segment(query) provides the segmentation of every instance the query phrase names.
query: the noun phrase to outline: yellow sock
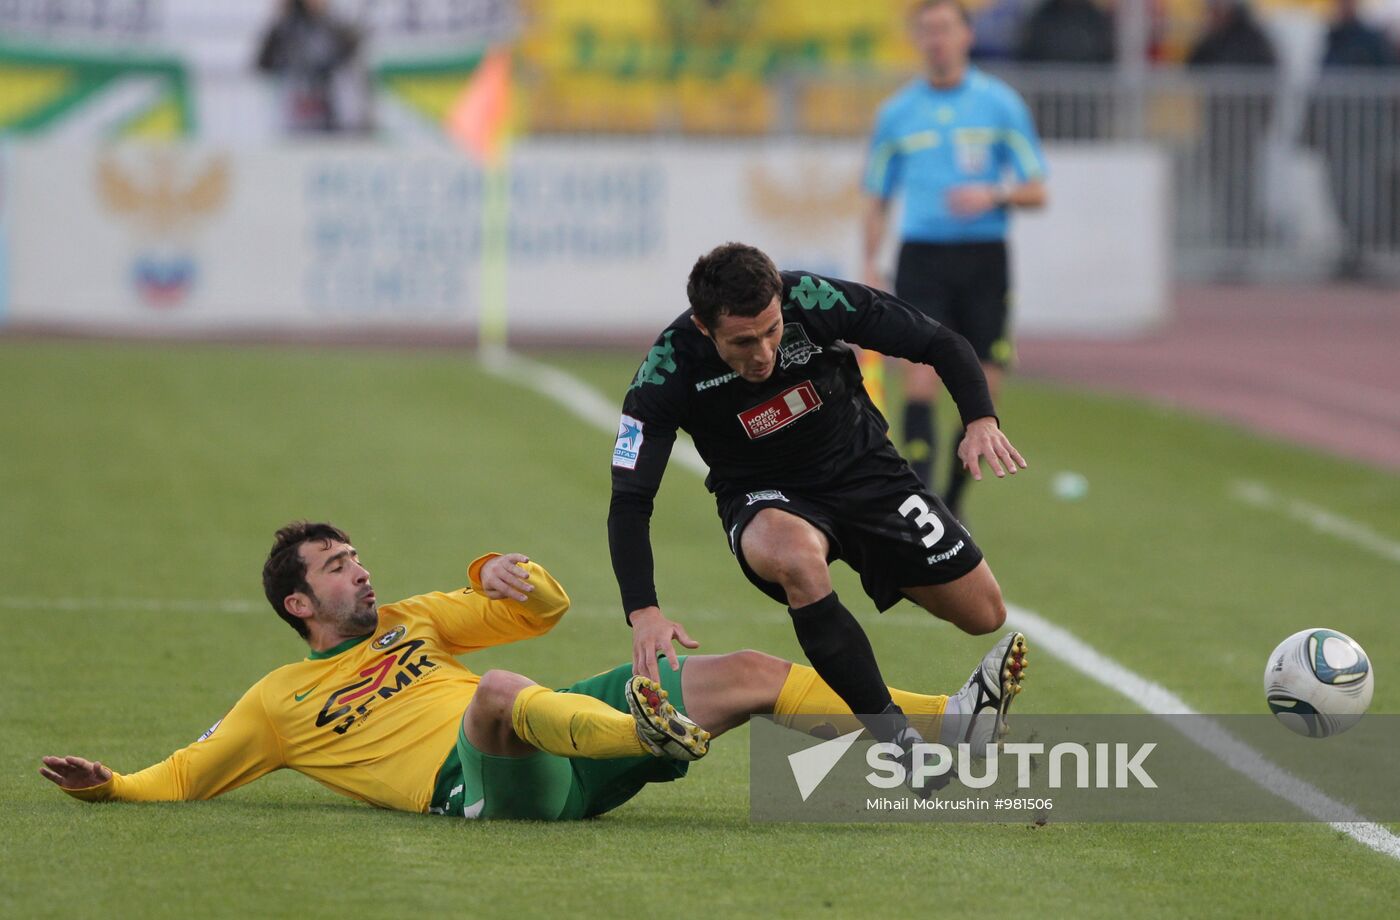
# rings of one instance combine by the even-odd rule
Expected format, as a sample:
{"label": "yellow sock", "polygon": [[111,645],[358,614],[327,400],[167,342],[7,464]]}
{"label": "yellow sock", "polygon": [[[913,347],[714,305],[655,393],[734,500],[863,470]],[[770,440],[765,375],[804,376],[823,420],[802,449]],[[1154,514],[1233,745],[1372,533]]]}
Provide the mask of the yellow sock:
{"label": "yellow sock", "polygon": [[[775,720],[784,726],[810,732],[821,724],[822,720],[802,717],[818,715],[849,715],[852,711],[812,668],[794,663],[773,707]],[[911,724],[928,740],[937,740],[943,712],[948,699],[947,695],[927,695],[889,688],[893,700],[908,716]]]}
{"label": "yellow sock", "polygon": [[512,708],[512,726],[519,737],[540,750],[563,756],[608,759],[647,755],[646,750],[637,734],[635,720],[628,714],[619,712],[600,700],[581,694],[556,692],[535,684],[518,694]]}

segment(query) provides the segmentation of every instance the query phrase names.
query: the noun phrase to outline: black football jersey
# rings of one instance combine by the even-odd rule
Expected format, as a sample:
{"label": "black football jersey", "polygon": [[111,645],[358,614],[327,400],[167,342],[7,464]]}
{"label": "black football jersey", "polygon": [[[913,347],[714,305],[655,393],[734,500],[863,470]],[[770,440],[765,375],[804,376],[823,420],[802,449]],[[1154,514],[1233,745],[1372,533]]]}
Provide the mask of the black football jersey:
{"label": "black football jersey", "polygon": [[968,342],[897,298],[867,286],[806,272],[782,272],[781,308],[784,325],[774,373],[760,384],[743,380],[724,362],[712,342],[695,327],[688,310],[668,326],[651,347],[627,390],[612,460],[613,493],[608,536],[626,611],[656,604],[648,526],[653,503],[678,430],[686,430],[709,469],[706,485],[714,493],[763,489],[820,490],[872,451],[890,448],[886,421],[867,395],[852,343],[889,355],[932,365],[953,397],[964,422],[995,414],[981,367]]}

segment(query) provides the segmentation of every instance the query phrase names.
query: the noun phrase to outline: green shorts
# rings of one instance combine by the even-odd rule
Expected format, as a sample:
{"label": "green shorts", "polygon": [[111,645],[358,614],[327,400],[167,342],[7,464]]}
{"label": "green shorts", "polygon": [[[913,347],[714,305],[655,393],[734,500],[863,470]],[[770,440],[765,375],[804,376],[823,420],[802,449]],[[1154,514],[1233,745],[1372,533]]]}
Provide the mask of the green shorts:
{"label": "green shorts", "polygon": [[[649,783],[669,782],[686,774],[688,763],[646,756],[611,759],[568,758],[543,752],[521,757],[496,756],[479,752],[468,740],[460,726],[457,743],[439,771],[429,813],[460,817],[544,820],[572,820],[597,816],[622,805]],[[621,712],[629,712],[624,691],[633,671],[630,662],[564,688],[560,692],[579,693],[599,699]],[[672,671],[664,662],[659,668],[660,682],[672,704],[684,714],[681,680],[686,658],[680,657],[681,670]]]}

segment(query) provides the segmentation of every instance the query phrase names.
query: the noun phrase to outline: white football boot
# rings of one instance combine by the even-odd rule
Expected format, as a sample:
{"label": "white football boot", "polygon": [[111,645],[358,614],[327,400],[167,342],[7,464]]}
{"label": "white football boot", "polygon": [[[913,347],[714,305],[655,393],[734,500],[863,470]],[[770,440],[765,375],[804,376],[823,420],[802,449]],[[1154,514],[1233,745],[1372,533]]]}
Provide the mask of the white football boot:
{"label": "white football boot", "polygon": [[983,754],[987,745],[999,742],[1007,733],[1006,716],[1012,701],[1023,690],[1022,683],[1027,666],[1026,655],[1028,646],[1024,634],[1014,631],[1001,639],[993,649],[986,654],[962,689],[948,700],[939,740],[946,744],[969,743],[974,754]]}

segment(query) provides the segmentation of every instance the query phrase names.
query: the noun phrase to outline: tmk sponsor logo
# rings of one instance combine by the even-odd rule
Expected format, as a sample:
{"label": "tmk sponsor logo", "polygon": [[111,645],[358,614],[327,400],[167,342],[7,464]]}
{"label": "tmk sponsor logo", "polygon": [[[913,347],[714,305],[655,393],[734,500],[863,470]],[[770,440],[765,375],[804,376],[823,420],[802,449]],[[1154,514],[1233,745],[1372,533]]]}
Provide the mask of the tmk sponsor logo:
{"label": "tmk sponsor logo", "polygon": [[332,730],[338,734],[343,734],[354,724],[368,715],[371,707],[377,700],[388,700],[424,674],[436,670],[440,666],[423,653],[411,661],[425,643],[423,639],[411,639],[388,650],[378,662],[360,672],[360,680],[332,692],[317,717],[316,724],[318,728],[339,721]]}

